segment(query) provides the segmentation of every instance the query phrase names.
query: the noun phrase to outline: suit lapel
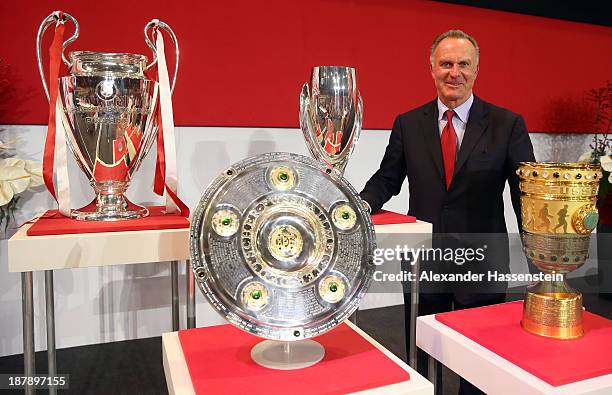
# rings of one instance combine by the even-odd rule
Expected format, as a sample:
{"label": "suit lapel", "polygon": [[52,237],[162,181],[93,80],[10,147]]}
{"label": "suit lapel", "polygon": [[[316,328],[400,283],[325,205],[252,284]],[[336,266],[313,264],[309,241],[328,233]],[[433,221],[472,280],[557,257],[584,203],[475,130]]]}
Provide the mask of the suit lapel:
{"label": "suit lapel", "polygon": [[478,97],[474,96],[474,101],[470,110],[469,118],[461,145],[458,153],[454,171],[454,175],[455,177],[464,164],[480,138],[486,129],[488,122],[487,115],[487,111],[484,106],[482,101]]}
{"label": "suit lapel", "polygon": [[442,180],[444,180],[444,175],[442,153],[441,146],[438,123],[438,112],[437,103],[434,99],[424,110],[420,128],[423,133],[427,148],[431,155],[435,166]]}

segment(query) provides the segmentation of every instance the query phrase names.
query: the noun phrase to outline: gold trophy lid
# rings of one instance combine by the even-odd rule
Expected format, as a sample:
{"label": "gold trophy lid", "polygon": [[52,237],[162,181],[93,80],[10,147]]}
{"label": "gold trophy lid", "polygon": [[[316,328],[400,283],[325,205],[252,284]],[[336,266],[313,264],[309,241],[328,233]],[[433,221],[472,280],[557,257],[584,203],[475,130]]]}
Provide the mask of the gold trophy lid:
{"label": "gold trophy lid", "polygon": [[75,51],[70,53],[71,65],[70,74],[76,76],[109,75],[121,77],[144,78],[144,71],[147,64],[147,57],[139,54],[121,53],[110,53],[83,51]]}
{"label": "gold trophy lid", "polygon": [[519,177],[526,181],[538,182],[542,183],[551,182],[592,183],[598,183],[603,174],[600,165],[587,163],[578,163],[542,162],[521,162],[516,172]]}

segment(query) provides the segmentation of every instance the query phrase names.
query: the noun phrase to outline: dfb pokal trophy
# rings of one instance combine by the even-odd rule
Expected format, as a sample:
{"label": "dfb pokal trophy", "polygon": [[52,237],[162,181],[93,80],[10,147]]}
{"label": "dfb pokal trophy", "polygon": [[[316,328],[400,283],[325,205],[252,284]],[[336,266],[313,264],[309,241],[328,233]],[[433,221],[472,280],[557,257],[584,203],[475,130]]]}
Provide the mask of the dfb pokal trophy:
{"label": "dfb pokal trophy", "polygon": [[328,167],[336,170],[343,174],[349,157],[360,135],[362,123],[363,105],[361,97],[357,89],[355,72],[354,68],[339,66],[320,66],[313,68],[311,92],[310,93],[308,83],[304,84],[300,97],[300,125],[304,135],[307,146],[312,156]]}
{"label": "dfb pokal trophy", "polygon": [[523,240],[523,246],[526,256],[541,270],[550,277],[527,288],[521,324],[526,331],[539,335],[559,339],[573,339],[583,335],[582,316],[582,295],[565,281],[566,274],[582,266],[588,257],[590,234],[597,225],[598,215],[596,204],[599,182],[602,175],[601,168],[597,165],[573,163],[539,163],[529,162],[520,164],[517,173],[520,179]]}
{"label": "dfb pokal trophy", "polygon": [[[159,87],[157,82],[146,78],[145,72],[157,62],[156,48],[149,38],[149,30],[161,28],[168,32],[177,45],[176,37],[170,27],[161,21],[154,20],[147,24],[144,30],[146,43],[154,52],[154,61],[147,65],[147,56],[128,53],[109,53],[82,51],[71,52],[67,61],[62,50],[78,37],[79,26],[75,18],[65,13],[54,12],[44,20],[38,32],[37,45],[38,64],[43,86],[48,99],[50,92],[45,80],[40,49],[42,36],[49,25],[69,20],[75,24],[75,34],[62,45],[61,58],[69,69],[69,75],[59,78],[59,103],[57,116],[62,118],[68,145],[81,169],[85,172],[95,192],[97,199],[96,203],[71,212],[72,217],[81,220],[109,221],[136,218],[148,215],[148,209],[129,202],[124,195],[132,177],[155,140],[158,129],[156,113],[159,102]],[[173,90],[178,68],[178,46],[176,46],[176,67],[172,86]]]}

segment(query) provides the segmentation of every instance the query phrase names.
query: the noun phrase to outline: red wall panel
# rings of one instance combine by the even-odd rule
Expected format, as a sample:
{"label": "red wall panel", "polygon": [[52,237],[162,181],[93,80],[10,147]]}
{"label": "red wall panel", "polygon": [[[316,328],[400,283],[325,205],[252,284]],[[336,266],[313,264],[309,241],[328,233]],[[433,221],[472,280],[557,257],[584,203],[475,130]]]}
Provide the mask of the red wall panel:
{"label": "red wall panel", "polygon": [[[441,3],[399,0],[371,1],[362,0],[238,1],[159,1],[134,2],[108,0],[97,2],[69,1],[15,3],[2,2],[0,11],[4,17],[0,29],[3,39],[0,58],[6,67],[0,71],[11,87],[0,100],[0,124],[45,124],[48,108],[40,83],[35,61],[35,36],[40,23],[53,9],[61,9],[74,15],[81,24],[81,36],[68,50],[85,50],[150,53],[143,40],[142,28],[151,18],[158,18],[173,26],[179,40],[182,59],[174,99],[177,125],[298,127],[298,97],[301,85],[309,79],[312,66],[330,64],[356,66],[358,82],[364,101],[364,124],[366,128],[389,129],[395,115],[434,98],[435,92],[429,71],[428,54],[430,43],[436,35],[451,28],[460,28],[473,35],[481,46],[480,72],[475,87],[475,93],[485,99],[523,114],[531,131],[593,130],[589,117],[583,114],[592,108],[583,102],[586,90],[603,86],[610,77],[612,66],[612,28]],[[44,44],[45,52],[52,38],[49,31]]]}

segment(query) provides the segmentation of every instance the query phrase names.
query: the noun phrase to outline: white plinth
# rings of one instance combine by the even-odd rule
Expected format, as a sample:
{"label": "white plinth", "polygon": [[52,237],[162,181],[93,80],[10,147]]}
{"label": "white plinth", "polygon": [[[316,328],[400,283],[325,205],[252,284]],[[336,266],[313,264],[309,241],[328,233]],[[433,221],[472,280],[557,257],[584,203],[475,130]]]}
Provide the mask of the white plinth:
{"label": "white plinth", "polygon": [[555,387],[547,383],[528,372],[436,320],[434,314],[417,318],[417,346],[489,395],[514,395],[518,394],[541,395],[612,395],[612,374]]}
{"label": "white plinth", "polygon": [[28,224],[22,227],[8,242],[8,266],[9,272],[19,272],[64,269],[155,262],[159,262],[189,259],[189,228],[175,229],[131,231],[37,236],[28,236],[27,231],[31,225]]}
{"label": "white plinth", "polygon": [[[416,222],[408,223],[381,225],[375,225],[377,248],[383,249],[387,248],[392,249],[396,248],[399,235],[403,234],[407,235],[411,234],[416,235],[431,235],[433,228],[431,223],[418,220]],[[395,284],[388,283],[386,287],[390,292],[377,292],[367,293],[360,303],[359,310],[363,310],[390,306],[401,305],[404,303],[402,284],[398,282]],[[389,268],[385,270],[390,273],[400,273],[400,261],[386,261],[385,264]],[[429,247],[431,243],[427,240],[424,244]],[[412,245],[408,246],[417,248],[422,245]]]}
{"label": "white plinth", "polygon": [[[195,393],[191,379],[177,332],[171,332],[162,334],[163,365],[168,388],[170,395],[193,395]],[[400,367],[410,374],[410,379],[406,381],[358,392],[354,394],[367,395],[394,394],[407,395],[433,395],[433,385],[418,373],[356,326],[348,321],[344,322],[365,339],[378,349]],[[252,388],[251,392],[255,391],[265,393],[266,388]],[[305,383],[297,383],[302,386]]]}

